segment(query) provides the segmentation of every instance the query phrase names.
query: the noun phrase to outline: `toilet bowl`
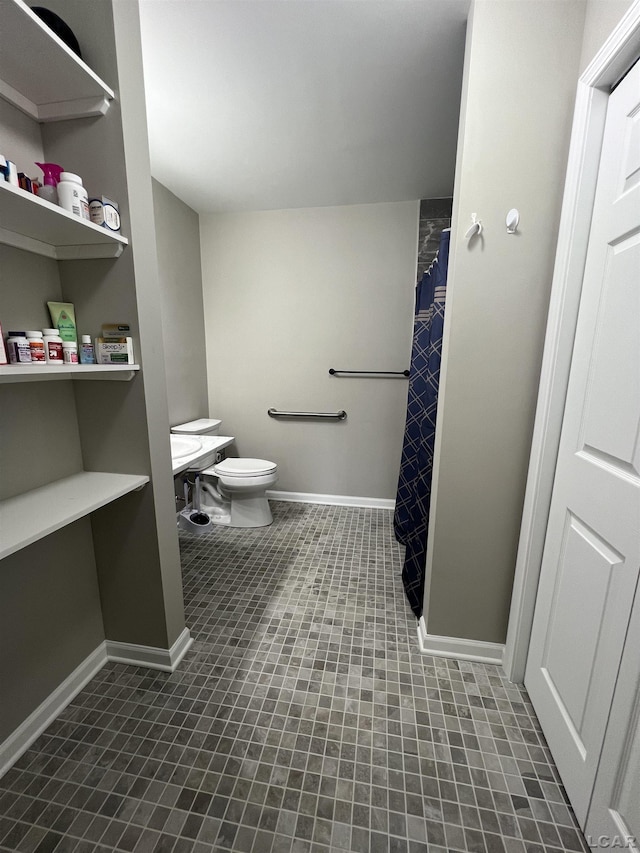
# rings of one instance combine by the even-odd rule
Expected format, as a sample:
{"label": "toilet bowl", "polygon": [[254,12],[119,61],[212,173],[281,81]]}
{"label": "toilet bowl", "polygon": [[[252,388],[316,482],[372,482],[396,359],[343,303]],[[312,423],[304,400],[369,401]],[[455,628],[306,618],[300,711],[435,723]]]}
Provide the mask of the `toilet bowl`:
{"label": "toilet bowl", "polygon": [[[198,472],[200,483],[200,510],[210,516],[213,524],[225,524],[232,527],[259,527],[269,525],[273,520],[266,493],[277,481],[277,465],[267,460],[239,457],[215,460],[215,453],[199,461],[197,465],[188,470]],[[218,433],[221,421],[205,418],[173,427],[171,431],[177,435],[196,436],[202,440]]]}
{"label": "toilet bowl", "polygon": [[[270,525],[273,519],[266,493],[277,481],[277,464],[261,459],[231,457],[202,471],[207,486],[207,477],[212,475],[217,478],[217,491],[222,497],[230,500],[230,516],[229,525],[233,527],[256,527]],[[205,495],[211,495],[209,489],[205,489]]]}

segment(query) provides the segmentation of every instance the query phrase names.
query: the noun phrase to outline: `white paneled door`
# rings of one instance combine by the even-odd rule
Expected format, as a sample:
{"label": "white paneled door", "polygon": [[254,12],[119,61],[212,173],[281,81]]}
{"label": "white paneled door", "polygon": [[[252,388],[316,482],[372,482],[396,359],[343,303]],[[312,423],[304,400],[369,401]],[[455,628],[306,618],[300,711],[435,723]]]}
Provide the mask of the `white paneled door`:
{"label": "white paneled door", "polygon": [[636,64],[610,96],[560,445],[525,682],[578,819],[584,827],[640,571],[640,64]]}

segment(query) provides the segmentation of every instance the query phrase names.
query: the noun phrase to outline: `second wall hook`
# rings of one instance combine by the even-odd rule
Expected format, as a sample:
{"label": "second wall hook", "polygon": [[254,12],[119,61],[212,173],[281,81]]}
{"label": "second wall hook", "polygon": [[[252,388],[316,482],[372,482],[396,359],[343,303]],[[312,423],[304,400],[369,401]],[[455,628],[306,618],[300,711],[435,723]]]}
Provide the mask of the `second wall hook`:
{"label": "second wall hook", "polygon": [[515,234],[517,231],[520,215],[518,209],[513,208],[506,214],[506,228],[508,234]]}

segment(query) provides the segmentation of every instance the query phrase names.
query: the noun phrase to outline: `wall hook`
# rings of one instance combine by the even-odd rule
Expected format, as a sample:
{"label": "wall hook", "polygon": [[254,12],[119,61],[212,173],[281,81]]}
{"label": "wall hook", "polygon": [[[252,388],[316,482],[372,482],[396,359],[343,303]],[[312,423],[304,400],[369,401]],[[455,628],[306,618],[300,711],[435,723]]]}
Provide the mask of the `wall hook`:
{"label": "wall hook", "polygon": [[520,215],[517,209],[513,208],[507,213],[506,218],[506,228],[508,234],[515,234],[519,223],[519,219]]}
{"label": "wall hook", "polygon": [[470,239],[471,237],[481,235],[483,227],[481,221],[477,218],[477,214],[475,212],[471,214],[472,222],[471,226],[467,230],[464,235],[465,239]]}

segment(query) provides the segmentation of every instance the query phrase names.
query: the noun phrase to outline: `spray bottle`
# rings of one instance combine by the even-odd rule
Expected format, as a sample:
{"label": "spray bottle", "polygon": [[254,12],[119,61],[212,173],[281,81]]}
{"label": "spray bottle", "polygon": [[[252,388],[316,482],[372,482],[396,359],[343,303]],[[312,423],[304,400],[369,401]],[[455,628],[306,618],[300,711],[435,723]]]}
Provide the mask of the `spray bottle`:
{"label": "spray bottle", "polygon": [[44,172],[44,183],[38,190],[38,196],[52,203],[57,204],[58,200],[57,187],[63,167],[53,163],[35,163]]}

